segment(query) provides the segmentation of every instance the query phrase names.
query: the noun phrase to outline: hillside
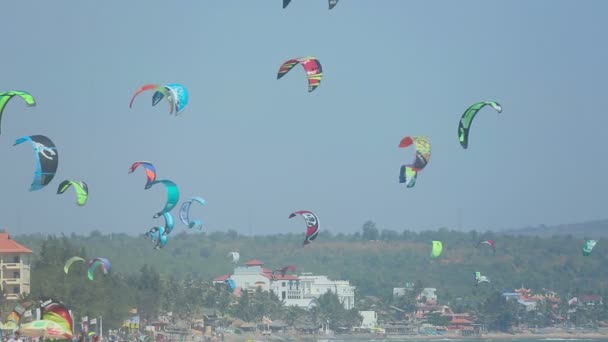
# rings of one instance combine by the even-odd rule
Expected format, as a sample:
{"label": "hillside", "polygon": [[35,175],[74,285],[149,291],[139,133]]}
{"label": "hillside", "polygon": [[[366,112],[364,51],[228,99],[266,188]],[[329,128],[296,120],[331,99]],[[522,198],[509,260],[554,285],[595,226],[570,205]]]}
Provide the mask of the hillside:
{"label": "hillside", "polygon": [[[302,236],[295,234],[246,237],[231,231],[227,233],[195,234],[180,233],[175,235],[163,250],[154,250],[151,242],[141,237],[134,237],[122,234],[102,235],[96,232],[88,236],[63,237],[71,244],[84,248],[87,257],[103,256],[111,259],[114,273],[135,273],[148,264],[164,277],[183,278],[187,276],[198,279],[209,280],[219,275],[230,273],[234,268],[228,256],[229,251],[238,251],[241,255],[240,265],[253,258],[263,260],[266,268],[277,269],[289,264],[296,265],[296,273],[307,272],[327,275],[331,278],[350,280],[362,295],[389,296],[393,288],[419,280],[426,286],[437,287],[442,295],[464,296],[474,290],[473,273],[479,271],[490,278],[493,287],[499,290],[525,286],[535,289],[549,288],[562,293],[576,291],[601,292],[608,288],[607,280],[603,275],[608,259],[608,248],[598,244],[590,257],[582,257],[581,250],[583,239],[571,236],[535,237],[493,233],[460,232],[443,229],[438,231],[412,232],[374,231],[345,235],[321,234],[318,239],[308,246],[302,247]],[[41,235],[22,235],[15,238],[38,253],[46,237]],[[438,259],[429,258],[431,240],[441,240],[444,244],[444,254]],[[496,242],[496,255],[485,245],[475,249],[476,241],[493,238]]]}
{"label": "hillside", "polygon": [[537,235],[543,237],[555,235],[571,235],[575,237],[585,237],[597,239],[608,237],[608,219],[598,220],[579,223],[558,225],[556,226],[546,226],[542,225],[537,227],[532,227],[509,230],[502,231],[500,233],[516,235],[528,235],[533,236]]}

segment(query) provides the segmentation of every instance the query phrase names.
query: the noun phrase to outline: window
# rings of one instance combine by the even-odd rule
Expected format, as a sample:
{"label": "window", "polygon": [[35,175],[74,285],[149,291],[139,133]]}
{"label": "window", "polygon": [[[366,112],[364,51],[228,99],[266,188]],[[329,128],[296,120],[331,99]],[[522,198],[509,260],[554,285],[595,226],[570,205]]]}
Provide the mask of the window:
{"label": "window", "polygon": [[286,287],[286,282],[282,282],[281,285],[282,283],[282,287]]}
{"label": "window", "polygon": [[13,274],[13,278],[16,279],[20,278],[20,275],[18,271],[14,271]]}
{"label": "window", "polygon": [[283,290],[281,294],[282,300],[285,300],[286,298],[286,292],[284,291]]}
{"label": "window", "polygon": [[18,294],[20,293],[19,288],[18,286],[14,287],[13,288],[13,294]]}
{"label": "window", "polygon": [[14,256],[13,259],[13,263],[18,263],[20,262],[20,258],[17,254],[17,256]]}

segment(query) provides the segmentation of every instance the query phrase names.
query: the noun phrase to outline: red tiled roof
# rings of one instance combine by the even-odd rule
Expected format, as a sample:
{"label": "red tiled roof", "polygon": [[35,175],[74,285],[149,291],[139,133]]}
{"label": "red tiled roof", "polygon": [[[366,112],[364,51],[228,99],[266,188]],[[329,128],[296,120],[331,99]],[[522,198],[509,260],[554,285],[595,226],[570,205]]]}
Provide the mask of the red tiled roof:
{"label": "red tiled roof", "polygon": [[0,253],[33,253],[33,251],[12,239],[8,233],[0,233]]}
{"label": "red tiled roof", "polygon": [[465,324],[471,324],[474,322],[467,319],[461,318],[459,318],[453,317],[450,323],[454,325]]}
{"label": "red tiled roof", "polygon": [[256,259],[251,259],[253,260],[250,260],[244,265],[249,266],[262,266],[265,264],[261,261]]}
{"label": "red tiled roof", "polygon": [[217,277],[212,280],[214,281],[224,281],[228,279],[229,277],[230,279],[230,274],[224,274],[226,275],[222,275]]}

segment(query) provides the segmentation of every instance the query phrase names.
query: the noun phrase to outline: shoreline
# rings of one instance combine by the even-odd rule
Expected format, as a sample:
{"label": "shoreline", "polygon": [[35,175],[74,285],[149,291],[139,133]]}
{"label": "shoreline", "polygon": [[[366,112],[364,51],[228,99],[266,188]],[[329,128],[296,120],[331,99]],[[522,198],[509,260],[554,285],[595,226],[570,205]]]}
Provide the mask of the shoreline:
{"label": "shoreline", "polygon": [[486,341],[499,340],[602,340],[608,340],[608,332],[591,332],[587,333],[581,332],[558,332],[536,333],[531,332],[509,333],[503,333],[493,332],[472,336],[462,336],[454,334],[436,335],[424,335],[420,334],[412,335],[389,335],[367,334],[309,335],[284,334],[280,333],[267,336],[259,334],[226,334],[223,342],[236,342],[253,341],[257,342],[276,341],[352,341],[356,340],[363,341],[421,341],[474,340],[482,340]]}

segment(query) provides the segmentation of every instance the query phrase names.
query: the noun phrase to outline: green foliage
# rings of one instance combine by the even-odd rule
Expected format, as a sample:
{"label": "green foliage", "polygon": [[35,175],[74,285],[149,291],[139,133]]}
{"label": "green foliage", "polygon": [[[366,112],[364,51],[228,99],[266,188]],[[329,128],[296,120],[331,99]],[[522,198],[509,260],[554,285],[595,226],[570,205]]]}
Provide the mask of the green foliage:
{"label": "green foliage", "polygon": [[[335,302],[327,298],[314,310],[307,312],[282,307],[277,297],[267,292],[244,294],[238,299],[231,295],[226,286],[210,284],[214,277],[232,272],[234,266],[227,254],[231,251],[240,251],[242,263],[253,258],[263,260],[266,268],[276,269],[286,265],[296,265],[297,273],[308,272],[327,275],[330,279],[346,279],[357,287],[357,300],[373,295],[380,303],[367,302],[357,309],[384,309],[389,304],[407,312],[413,311],[416,295],[422,287],[434,287],[438,289],[440,303],[450,304],[456,312],[471,311],[479,315],[490,328],[498,330],[508,330],[512,323],[529,319],[543,326],[555,320],[545,307],[537,317],[527,317],[510,303],[500,304],[498,292],[523,286],[536,290],[551,289],[563,295],[606,294],[608,290],[604,269],[608,261],[608,250],[599,244],[589,257],[582,257],[581,248],[584,238],[576,238],[571,235],[557,235],[545,238],[494,233],[465,232],[445,230],[416,232],[408,231],[379,230],[370,220],[355,234],[332,234],[321,232],[318,239],[302,248],[302,234],[280,234],[268,236],[242,236],[234,231],[193,234],[183,232],[174,235],[166,248],[154,250],[148,240],[123,234],[104,235],[97,231],[87,236],[72,235],[68,238],[64,236],[21,235],[16,239],[33,249],[35,254],[31,275],[32,297],[41,299],[54,298],[62,301],[79,316],[104,317],[104,326],[115,329],[127,318],[129,309],[137,308],[144,319],[153,319],[160,313],[173,311],[174,317],[188,319],[201,314],[203,308],[212,308],[222,314],[248,321],[259,320],[265,315],[273,319],[279,317],[291,324],[304,321],[313,324],[322,324],[329,313],[338,310]],[[97,274],[94,281],[87,280],[85,264],[75,262],[67,275],[63,271],[64,262],[74,254],[86,258],[105,256],[113,262],[110,275]],[[581,323],[608,318],[605,306],[584,307],[572,315],[572,320]],[[439,259],[429,259],[430,240],[442,240],[445,253]],[[341,311],[331,325],[347,326],[356,322],[356,315]],[[413,282],[417,284],[408,296],[392,299],[392,289]],[[487,275],[493,283],[487,288],[474,286],[474,271]],[[478,240],[495,239],[496,255],[485,245],[475,248]],[[566,316],[568,308],[559,308]]]}

